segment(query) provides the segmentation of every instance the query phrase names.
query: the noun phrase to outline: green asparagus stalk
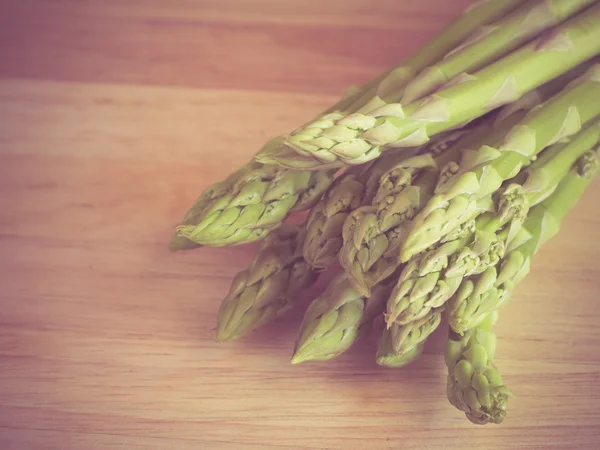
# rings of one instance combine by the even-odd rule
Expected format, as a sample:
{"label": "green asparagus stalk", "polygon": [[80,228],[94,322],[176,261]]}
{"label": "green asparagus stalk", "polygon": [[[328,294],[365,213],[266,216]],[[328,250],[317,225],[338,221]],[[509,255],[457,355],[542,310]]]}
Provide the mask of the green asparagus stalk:
{"label": "green asparagus stalk", "polygon": [[[194,204],[188,211],[184,217],[181,224],[189,226],[199,223],[205,215],[204,213],[221,198],[230,193],[237,182],[262,166],[261,164],[253,160],[251,160],[233,173],[223,180],[208,187],[198,198]],[[186,250],[202,246],[183,237],[176,233],[173,237],[169,247],[171,251]]]}
{"label": "green asparagus stalk", "polygon": [[539,107],[529,112],[525,118],[509,132],[501,144],[496,147],[482,146],[477,153],[463,155],[458,173],[449,179],[445,184],[438,186],[436,194],[416,216],[412,222],[410,231],[402,247],[401,260],[406,262],[414,255],[433,245],[459,225],[473,218],[473,213],[477,200],[495,192],[505,180],[512,178],[540,152],[545,148],[579,132],[582,126],[600,115],[600,102],[595,101],[600,95],[600,65],[595,64],[581,78],[573,82],[562,91]]}
{"label": "green asparagus stalk", "polygon": [[397,284],[389,297],[386,307],[385,319],[388,327],[399,326],[407,326],[420,320],[429,315],[432,310],[442,307],[449,298],[459,289],[464,277],[460,275],[452,277],[445,273],[449,257],[456,252],[469,241],[470,237],[466,236],[450,241],[437,248],[432,249],[422,255],[418,255],[407,263],[398,280]]}
{"label": "green asparagus stalk", "polygon": [[568,212],[574,207],[585,190],[598,171],[598,158],[595,151],[587,151],[576,162],[551,195],[531,209],[523,226],[522,234],[527,235],[525,239],[517,238],[509,244],[507,255],[494,267],[490,267],[480,275],[466,280],[456,294],[449,302],[448,310],[449,324],[456,333],[461,334],[481,323],[489,313],[496,310],[507,301],[518,283],[523,280],[529,271],[531,260],[541,246],[559,231],[560,223]]}
{"label": "green asparagus stalk", "polygon": [[376,358],[378,365],[394,368],[400,368],[414,361],[421,354],[424,345],[427,339],[437,328],[441,322],[443,307],[431,310],[430,313],[421,319],[402,326],[394,323],[383,331],[378,344],[378,349]]}
{"label": "green asparagus stalk", "polygon": [[385,303],[395,281],[393,275],[387,283],[381,283],[369,298],[362,296],[348,281],[344,272],[332,280],[323,294],[314,300],[307,310],[300,328],[292,360],[293,364],[309,361],[322,361],[331,359],[338,356],[350,348],[361,334],[361,329],[371,324],[374,319],[382,314],[385,307]]}
{"label": "green asparagus stalk", "polygon": [[388,368],[403,368],[417,360],[421,356],[424,351],[426,339],[423,339],[420,343],[415,345],[409,349],[397,354],[392,350],[390,350],[388,340],[390,336],[386,331],[381,340],[385,339],[386,341],[379,344],[381,349],[377,354],[376,360],[379,365]]}
{"label": "green asparagus stalk", "polygon": [[190,225],[180,225],[177,229],[178,235],[198,244],[218,247],[244,244],[262,239],[272,231],[280,226],[290,213],[306,210],[313,206],[333,181],[332,173],[316,171],[312,172],[293,171],[263,166],[249,172],[235,183],[227,192],[218,197],[201,211],[200,218]]}
{"label": "green asparagus stalk", "polygon": [[525,0],[484,0],[475,2],[429,41],[410,56],[386,73],[372,84],[373,89],[363,91],[362,95],[349,107],[348,111],[354,112],[372,101],[373,97],[387,98],[394,94],[388,101],[394,101],[398,96],[398,92],[402,92],[408,83],[420,72],[442,59],[446,54],[466,40],[469,36],[477,34],[478,30],[498,20],[522,4]]}
{"label": "green asparagus stalk", "polygon": [[300,153],[309,153],[327,164],[340,161],[346,164],[361,164],[379,157],[383,150],[394,147],[411,147],[424,144],[434,135],[465,123],[501,106],[515,101],[525,93],[557,77],[600,53],[600,5],[594,5],[566,22],[543,33],[540,37],[472,75],[462,77],[460,81],[421,100],[404,107],[397,103],[387,103],[381,99],[371,102],[356,113],[321,121],[306,132],[285,137],[285,144]]}
{"label": "green asparagus stalk", "polygon": [[[321,271],[325,270],[335,261],[342,244],[342,239],[340,230],[349,212],[357,208],[362,204],[365,194],[365,188],[358,170],[350,170],[338,177],[325,194],[312,209],[309,214],[307,222],[307,237],[304,244],[304,257],[314,269]],[[358,166],[359,170],[364,167]]]}
{"label": "green asparagus stalk", "polygon": [[595,0],[576,0],[572,1],[556,0],[530,0],[501,19],[492,24],[480,27],[461,44],[433,66],[427,68],[415,76],[406,86],[400,104],[407,105],[434,92],[461,74],[478,70],[519,47],[545,30],[556,25],[592,4]]}
{"label": "green asparagus stalk", "polygon": [[268,323],[290,310],[300,292],[314,284],[318,276],[303,259],[302,250],[305,228],[303,223],[283,224],[279,229],[272,233],[263,241],[249,266],[236,275],[231,284],[230,289],[220,308],[218,318],[217,341],[235,340]]}
{"label": "green asparagus stalk", "polygon": [[450,336],[446,347],[445,358],[448,369],[447,395],[451,404],[465,413],[466,417],[475,424],[500,423],[505,419],[508,398],[512,396],[510,390],[504,385],[500,374],[493,361],[496,348],[496,336],[492,329],[497,319],[497,312],[487,315],[484,321],[463,336],[450,332]]}

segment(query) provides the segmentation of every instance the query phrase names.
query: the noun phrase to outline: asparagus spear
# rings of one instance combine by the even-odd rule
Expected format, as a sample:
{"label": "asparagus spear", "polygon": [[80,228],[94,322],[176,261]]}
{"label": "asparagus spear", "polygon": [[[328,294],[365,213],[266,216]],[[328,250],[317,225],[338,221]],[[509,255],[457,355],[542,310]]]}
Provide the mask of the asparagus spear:
{"label": "asparagus spear", "polygon": [[[223,180],[208,187],[198,198],[194,204],[188,211],[184,217],[181,224],[190,226],[199,223],[205,215],[204,212],[207,210],[222,197],[229,194],[237,182],[262,166],[261,164],[253,160],[251,160],[233,173]],[[173,237],[169,247],[171,251],[186,250],[202,246],[183,237],[176,233]]]}
{"label": "asparagus spear", "polygon": [[274,229],[280,226],[290,213],[308,209],[314,205],[329,186],[333,180],[332,174],[328,172],[306,172],[285,170],[273,167],[263,166],[248,172],[225,193],[218,197],[202,210],[198,220],[190,225],[180,225],[177,229],[178,235],[198,244],[218,247],[243,244],[262,239]]}
{"label": "asparagus spear", "polygon": [[461,334],[481,323],[489,313],[496,310],[509,299],[511,293],[519,282],[523,280],[529,271],[531,260],[541,246],[559,231],[560,222],[575,205],[597,172],[599,167],[596,151],[589,151],[580,157],[551,195],[531,209],[523,227],[522,234],[526,234],[527,239],[517,238],[510,244],[508,253],[496,267],[490,267],[480,275],[465,281],[454,297],[449,301],[449,324],[455,332]]}
{"label": "asparagus spear", "polygon": [[261,242],[261,245],[249,266],[236,275],[231,284],[230,290],[221,305],[218,317],[217,340],[226,341],[237,339],[258,328],[287,312],[293,305],[297,295],[303,290],[314,284],[318,276],[302,258],[302,246],[305,232],[303,223],[291,223],[283,225]]}
{"label": "asparagus spear", "polygon": [[[410,80],[418,73],[442,59],[445,55],[472,35],[476,34],[478,30],[499,19],[519,6],[524,0],[481,0],[473,3],[459,16],[415,52],[381,77],[373,82],[370,90],[364,90],[359,98],[353,102],[347,111],[354,112],[371,102],[374,96],[384,98],[395,95],[387,101],[393,101],[398,96],[398,92],[402,92]],[[341,107],[339,111],[345,111]]]}
{"label": "asparagus spear", "polygon": [[386,322],[388,327],[397,326],[407,326],[426,317],[432,310],[442,307],[447,300],[451,298],[460,286],[463,279],[462,275],[451,277],[445,273],[449,257],[467,243],[471,239],[467,236],[450,241],[439,247],[430,250],[424,254],[411,259],[405,266],[396,286],[389,297],[385,315]]}
{"label": "asparagus spear", "polygon": [[427,68],[415,76],[406,86],[400,104],[407,105],[433,92],[463,73],[478,70],[497,59],[516,49],[545,30],[556,25],[592,4],[595,0],[575,0],[571,1],[557,0],[530,0],[494,23],[480,27],[473,33],[460,45],[449,53],[436,64]]}
{"label": "asparagus spear", "polygon": [[600,95],[600,65],[595,64],[583,76],[539,107],[529,112],[525,118],[509,132],[501,144],[497,147],[483,146],[477,153],[463,155],[458,173],[437,189],[437,193],[414,219],[411,225],[411,229],[401,251],[401,261],[408,261],[410,257],[433,245],[454,228],[472,218],[477,200],[485,197],[496,191],[505,180],[513,177],[541,151],[548,146],[577,133],[583,124],[587,123],[600,114],[600,102],[595,101]]}
{"label": "asparagus spear", "polygon": [[[430,169],[412,184],[407,185],[397,194],[393,196],[393,203],[387,204],[383,207],[371,206],[366,206],[359,208],[351,213],[344,224],[342,235],[344,244],[339,259],[342,266],[348,274],[350,283],[363,295],[369,296],[371,288],[391,274],[400,264],[397,256],[400,244],[405,233],[404,224],[422,205],[422,201],[427,198],[427,193],[433,193],[434,184],[437,178],[437,171]],[[404,164],[408,173],[420,166],[434,163],[428,158],[422,158],[417,160],[411,160]],[[410,175],[402,183],[410,183]]]}
{"label": "asparagus spear", "polygon": [[525,93],[557,77],[600,53],[600,27],[596,26],[600,19],[600,5],[595,5],[566,22],[542,34],[539,38],[471,75],[463,77],[460,82],[405,107],[396,103],[387,103],[379,98],[362,108],[359,112],[341,117],[324,119],[309,131],[285,137],[285,144],[300,153],[309,153],[320,161],[327,164],[340,161],[346,164],[360,164],[378,158],[384,149],[395,147],[409,147],[424,144],[432,136],[476,118],[498,107],[515,101]]}
{"label": "asparagus spear", "polygon": [[393,275],[388,282],[380,284],[369,298],[362,296],[348,281],[346,275],[342,273],[332,280],[323,294],[314,300],[307,310],[300,328],[292,360],[293,364],[309,361],[319,361],[328,360],[340,355],[352,346],[359,336],[362,328],[368,325],[378,316],[382,314],[384,306],[395,280]]}
{"label": "asparagus spear", "polygon": [[496,336],[492,329],[497,319],[497,312],[487,315],[484,321],[463,336],[450,332],[445,354],[445,358],[448,369],[447,395],[451,404],[465,413],[466,417],[475,424],[500,423],[505,419],[507,402],[512,393],[503,383],[500,374],[493,361],[496,347]]}
{"label": "asparagus spear", "polygon": [[391,349],[391,342],[389,344],[390,334],[384,331],[385,334],[380,338],[379,350],[376,357],[376,360],[379,365],[388,368],[402,368],[417,360],[422,354],[424,350],[426,339],[406,350],[400,353],[397,353]]}
{"label": "asparagus spear", "polygon": [[441,317],[444,307],[431,310],[430,313],[421,319],[402,326],[395,323],[383,330],[382,334],[379,341],[376,358],[379,365],[395,368],[403,367],[416,359],[421,353],[426,340],[437,328],[441,322]]}

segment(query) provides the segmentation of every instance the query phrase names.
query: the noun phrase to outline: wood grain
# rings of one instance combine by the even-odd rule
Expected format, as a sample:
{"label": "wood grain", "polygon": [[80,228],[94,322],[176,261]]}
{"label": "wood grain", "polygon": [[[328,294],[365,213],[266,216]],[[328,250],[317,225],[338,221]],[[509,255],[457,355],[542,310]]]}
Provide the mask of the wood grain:
{"label": "wood grain", "polygon": [[0,449],[205,449],[228,450],[297,449],[396,449],[597,448],[600,418],[600,310],[597,306],[600,285],[598,187],[597,181],[566,220],[562,232],[541,251],[527,280],[501,315],[497,362],[516,397],[509,402],[509,416],[502,426],[474,427],[448,404],[445,396],[444,331],[437,332],[423,357],[412,367],[399,371],[379,369],[373,361],[375,335],[338,359],[327,363],[292,366],[288,363],[301,309],[241,342],[223,345],[212,341],[217,309],[232,276],[250,260],[254,246],[171,254],[165,249],[173,227],[202,188],[220,179],[252,154],[268,137],[289,130],[334,101],[347,85],[364,82],[415,49],[466,6],[470,1],[356,0],[179,0],[163,1],[23,0],[2,3],[0,30]]}

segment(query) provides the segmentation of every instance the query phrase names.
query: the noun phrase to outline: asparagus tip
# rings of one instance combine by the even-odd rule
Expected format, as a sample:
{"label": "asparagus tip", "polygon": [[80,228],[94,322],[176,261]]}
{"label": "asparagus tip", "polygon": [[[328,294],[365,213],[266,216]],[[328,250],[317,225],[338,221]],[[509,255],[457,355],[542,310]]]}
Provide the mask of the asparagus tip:
{"label": "asparagus tip", "polygon": [[389,330],[392,326],[396,320],[398,316],[398,314],[387,312],[389,313],[384,313],[384,321],[386,328],[386,330]]}

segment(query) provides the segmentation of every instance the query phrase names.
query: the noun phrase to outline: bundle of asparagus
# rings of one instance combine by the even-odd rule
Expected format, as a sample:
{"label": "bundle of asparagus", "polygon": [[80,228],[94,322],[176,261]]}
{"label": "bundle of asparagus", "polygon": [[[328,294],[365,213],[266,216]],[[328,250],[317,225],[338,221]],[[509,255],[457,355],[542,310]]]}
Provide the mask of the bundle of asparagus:
{"label": "bundle of asparagus", "polygon": [[327,270],[338,272],[306,310],[293,351],[292,363],[329,360],[345,352],[362,336],[373,330],[378,318],[383,324],[375,357],[381,366],[400,368],[420,357],[430,334],[446,320],[449,332],[446,354],[448,401],[476,424],[503,422],[510,394],[493,362],[497,339],[493,330],[499,311],[525,277],[540,246],[558,232],[560,222],[581,197],[598,170],[597,152],[600,140],[600,3],[590,0],[489,0],[476,3],[414,54],[362,86],[350,88],[336,104],[287,135],[272,139],[231,176],[205,190],[181,221],[169,246],[172,251],[238,245],[262,241],[251,263],[235,277],[218,313],[217,340],[235,340],[291,311],[300,296]]}

